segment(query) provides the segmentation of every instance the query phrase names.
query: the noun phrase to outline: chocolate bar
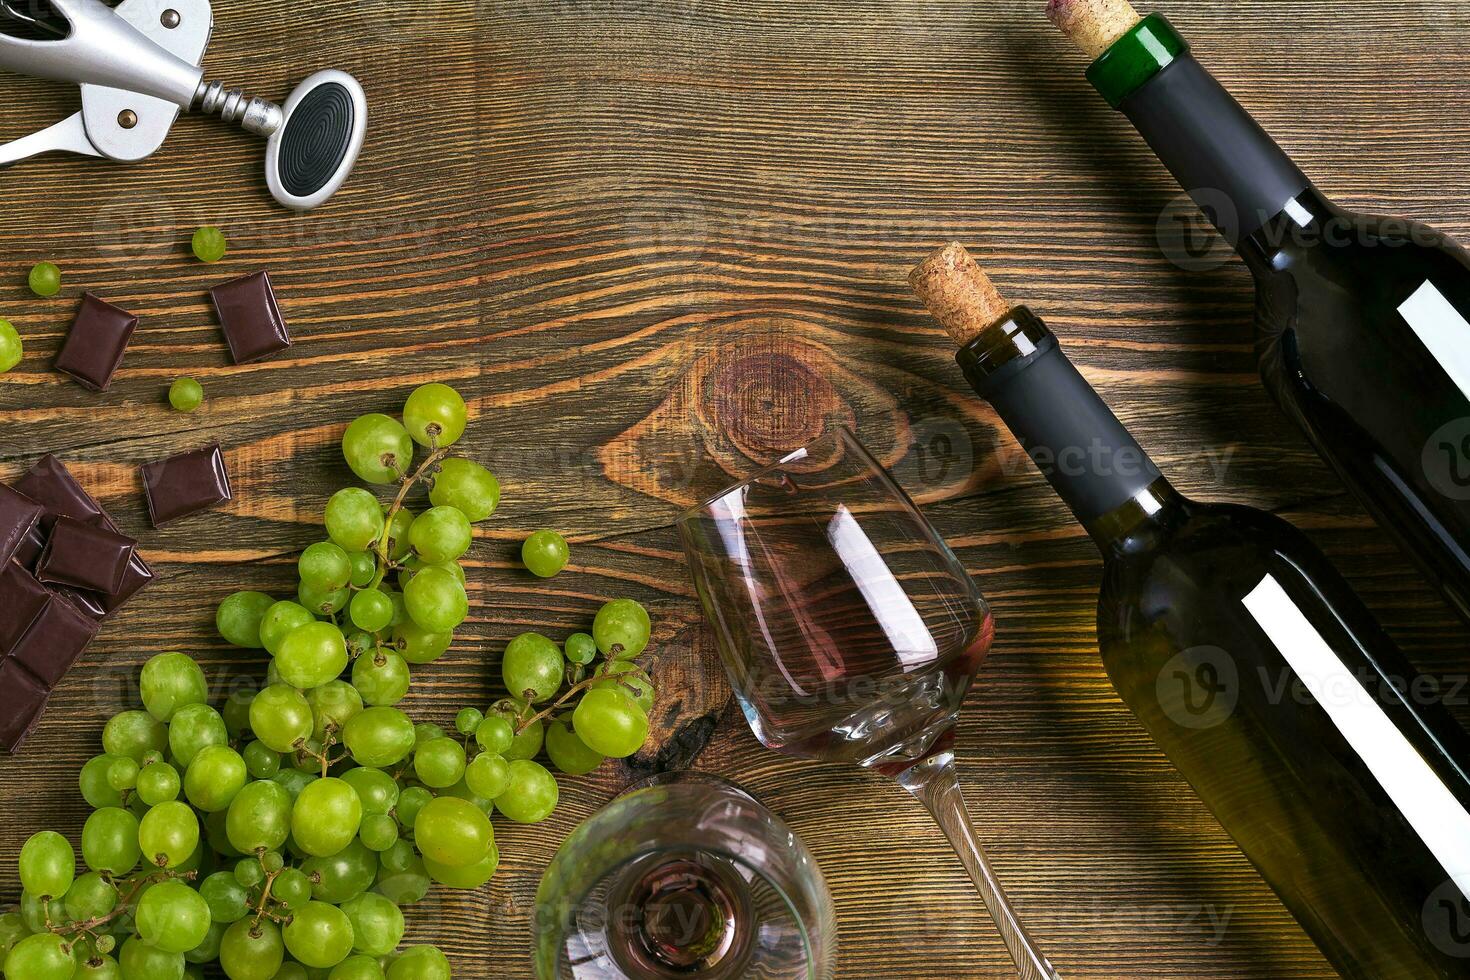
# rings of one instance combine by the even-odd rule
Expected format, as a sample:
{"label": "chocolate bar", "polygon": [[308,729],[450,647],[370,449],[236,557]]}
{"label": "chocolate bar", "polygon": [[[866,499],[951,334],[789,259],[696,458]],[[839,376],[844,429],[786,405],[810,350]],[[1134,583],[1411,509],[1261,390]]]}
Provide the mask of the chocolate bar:
{"label": "chocolate bar", "polygon": [[99,625],[60,595],[53,595],[10,654],[10,659],[21,664],[48,688],[57,685],[80,657],[97,633]]}
{"label": "chocolate bar", "polygon": [[237,364],[253,362],[291,346],[290,335],[279,308],[268,274],[263,271],[241,277],[213,287],[210,291],[233,361]]}
{"label": "chocolate bar", "polygon": [[48,689],[16,661],[6,658],[0,665],[0,747],[11,753],[17,751],[39,721],[44,711],[49,695]]}
{"label": "chocolate bar", "polygon": [[44,514],[44,509],[39,503],[6,485],[0,484],[0,564],[8,563],[24,545]]}
{"label": "chocolate bar", "polygon": [[141,470],[150,516],[155,527],[160,527],[169,522],[205,510],[232,498],[228,475],[219,444],[177,455],[161,461],[144,465]]}
{"label": "chocolate bar", "polygon": [[137,317],[88,293],[84,293],[80,306],[67,338],[54,364],[56,370],[69,375],[85,387],[95,391],[106,391],[121,361],[138,322]]}
{"label": "chocolate bar", "polygon": [[6,610],[0,618],[0,657],[9,655],[39,616],[51,599],[50,594],[32,574],[16,562],[10,561],[0,568],[0,605]]}
{"label": "chocolate bar", "polygon": [[134,539],[104,528],[82,523],[71,518],[61,517],[56,523],[36,567],[36,577],[43,583],[68,586],[107,594],[114,593],[120,588],[137,543]]}

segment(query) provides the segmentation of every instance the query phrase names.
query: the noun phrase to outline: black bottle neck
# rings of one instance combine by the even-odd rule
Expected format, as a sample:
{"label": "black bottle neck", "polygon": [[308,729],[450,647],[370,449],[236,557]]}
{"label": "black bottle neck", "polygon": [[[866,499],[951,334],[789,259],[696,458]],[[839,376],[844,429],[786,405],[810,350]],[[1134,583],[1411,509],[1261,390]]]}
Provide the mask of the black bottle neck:
{"label": "black bottle neck", "polygon": [[1144,451],[1062,351],[1053,333],[1028,309],[1019,306],[1004,320],[988,328],[958,353],[958,360],[974,390],[992,405],[1036,465],[1104,551],[1113,550],[1180,498]]}

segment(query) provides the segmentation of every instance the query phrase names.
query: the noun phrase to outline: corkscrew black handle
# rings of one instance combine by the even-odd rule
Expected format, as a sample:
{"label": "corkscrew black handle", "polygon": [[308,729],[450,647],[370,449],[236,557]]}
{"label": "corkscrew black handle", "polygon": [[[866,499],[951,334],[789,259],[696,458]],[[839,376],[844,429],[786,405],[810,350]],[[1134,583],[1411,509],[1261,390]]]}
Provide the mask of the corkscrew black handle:
{"label": "corkscrew black handle", "polygon": [[296,210],[309,210],[331,197],[351,173],[364,142],[367,119],[366,99],[360,84],[351,76],[333,69],[313,74],[295,90],[284,106],[284,123],[271,137],[267,155],[267,180],[273,195],[280,203]]}

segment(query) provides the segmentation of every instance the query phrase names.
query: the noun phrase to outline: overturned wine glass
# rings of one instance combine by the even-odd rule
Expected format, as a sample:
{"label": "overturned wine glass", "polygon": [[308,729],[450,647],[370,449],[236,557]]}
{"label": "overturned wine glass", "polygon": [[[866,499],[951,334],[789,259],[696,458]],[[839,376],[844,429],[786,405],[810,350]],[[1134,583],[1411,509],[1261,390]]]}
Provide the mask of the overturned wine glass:
{"label": "overturned wine glass", "polygon": [[990,609],[965,569],[913,503],[851,432],[840,428],[689,512],[678,525],[707,620],[716,634],[720,654],[744,714],[758,739],[768,747],[799,757],[858,764],[892,777],[926,806],[961,857],[1024,980],[1059,980],[1056,972],[1028,935],[989,865],[968,816],[958,781],[953,750],[955,725],[962,702],[991,645],[993,625]]}

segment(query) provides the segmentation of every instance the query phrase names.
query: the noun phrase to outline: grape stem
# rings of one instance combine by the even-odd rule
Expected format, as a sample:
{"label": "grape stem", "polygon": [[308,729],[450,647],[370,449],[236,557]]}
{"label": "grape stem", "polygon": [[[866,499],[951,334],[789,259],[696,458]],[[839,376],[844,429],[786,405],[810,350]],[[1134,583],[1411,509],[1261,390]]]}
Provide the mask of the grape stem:
{"label": "grape stem", "polygon": [[377,547],[377,573],[368,588],[377,590],[392,565],[389,552],[392,541],[389,534],[394,518],[402,509],[408,494],[413,487],[432,472],[449,454],[449,447],[434,448],[413,474],[407,476],[402,480],[396,496],[385,516],[385,528]]}

